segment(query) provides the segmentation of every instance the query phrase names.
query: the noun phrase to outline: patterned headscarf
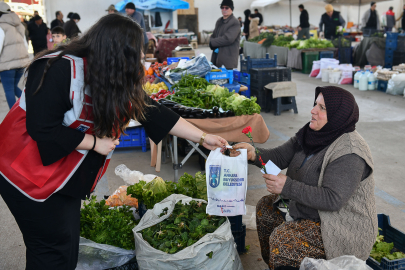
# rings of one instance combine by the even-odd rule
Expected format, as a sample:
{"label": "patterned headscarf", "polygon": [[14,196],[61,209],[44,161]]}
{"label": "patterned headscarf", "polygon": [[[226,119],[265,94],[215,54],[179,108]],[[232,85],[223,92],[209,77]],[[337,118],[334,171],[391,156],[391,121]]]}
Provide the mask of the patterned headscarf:
{"label": "patterned headscarf", "polygon": [[350,92],[339,87],[331,86],[324,87],[317,87],[315,94],[315,101],[320,93],[323,95],[327,112],[327,118],[328,122],[318,131],[314,131],[309,127],[309,123],[300,129],[296,134],[297,139],[299,144],[307,155],[317,153],[334,142],[338,138],[345,133],[351,132],[355,130],[355,126],[359,118],[359,109],[354,97]]}

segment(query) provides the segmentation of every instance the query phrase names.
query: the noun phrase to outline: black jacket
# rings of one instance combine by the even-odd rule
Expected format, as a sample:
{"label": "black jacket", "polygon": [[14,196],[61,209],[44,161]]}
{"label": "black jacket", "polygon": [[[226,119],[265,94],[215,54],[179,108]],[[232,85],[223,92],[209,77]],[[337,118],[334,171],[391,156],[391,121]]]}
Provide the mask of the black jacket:
{"label": "black jacket", "polygon": [[256,18],[259,18],[259,25],[261,25],[263,21],[263,17],[261,13],[256,13],[258,14],[254,14],[255,19]]}
{"label": "black jacket", "polygon": [[81,34],[81,32],[76,23],[74,20],[68,20],[64,25],[65,35],[66,33],[67,38],[71,39],[77,37],[80,32]]}
{"label": "black jacket", "polygon": [[56,27],[59,26],[63,28],[64,24],[64,22],[57,19],[56,19],[52,21],[51,24],[50,28],[51,30]]}
{"label": "black jacket", "polygon": [[29,23],[28,26],[29,38],[31,39],[33,47],[47,48],[47,41],[46,37],[48,32],[48,28],[45,23],[40,24],[42,25],[37,25],[34,20],[34,22]]}
{"label": "black jacket", "polygon": [[333,11],[332,17],[330,17],[326,14],[328,13],[324,13],[321,18],[321,24],[323,24],[325,25],[324,30],[324,34],[326,39],[331,39],[332,37],[336,35],[336,27],[338,26],[342,26],[342,23],[340,17],[340,12],[336,11]]}
{"label": "black jacket", "polygon": [[299,27],[304,28],[308,28],[310,27],[309,20],[309,15],[307,11],[307,10],[304,9],[301,13],[300,16],[300,23]]}

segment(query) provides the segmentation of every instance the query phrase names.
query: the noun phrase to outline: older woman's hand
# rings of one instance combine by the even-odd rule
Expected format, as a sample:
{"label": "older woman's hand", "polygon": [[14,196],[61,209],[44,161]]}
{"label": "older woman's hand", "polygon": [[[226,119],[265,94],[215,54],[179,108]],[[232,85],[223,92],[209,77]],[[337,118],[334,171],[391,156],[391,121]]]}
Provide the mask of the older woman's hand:
{"label": "older woman's hand", "polygon": [[270,193],[275,194],[281,194],[283,188],[285,184],[287,178],[286,175],[280,173],[279,175],[264,174],[263,176],[265,179],[267,189]]}
{"label": "older woman's hand", "polygon": [[251,145],[247,143],[239,143],[235,145],[233,145],[233,150],[230,151],[230,155],[231,157],[235,157],[239,155],[240,153],[239,151],[235,151],[235,150],[240,149],[247,149],[247,156],[248,160],[254,162],[256,158],[255,148]]}

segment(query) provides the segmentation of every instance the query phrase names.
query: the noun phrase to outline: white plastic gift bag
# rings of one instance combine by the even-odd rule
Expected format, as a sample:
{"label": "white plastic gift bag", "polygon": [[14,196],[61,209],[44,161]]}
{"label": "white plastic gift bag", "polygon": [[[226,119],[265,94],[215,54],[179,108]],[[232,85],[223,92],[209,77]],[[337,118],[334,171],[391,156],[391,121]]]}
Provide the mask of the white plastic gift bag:
{"label": "white plastic gift bag", "polygon": [[324,69],[331,68],[333,69],[338,67],[339,65],[339,60],[338,60],[331,58],[323,58],[319,61],[321,61],[320,66],[320,71],[316,77],[317,79],[322,78],[322,70]]}
{"label": "white plastic gift bag", "polygon": [[241,154],[236,157],[230,157],[222,154],[219,148],[214,151],[211,151],[206,163],[206,170],[207,192],[208,197],[207,214],[222,216],[246,215],[246,209],[245,204],[247,187],[247,170],[248,166],[247,161],[247,149],[242,149],[238,150]]}

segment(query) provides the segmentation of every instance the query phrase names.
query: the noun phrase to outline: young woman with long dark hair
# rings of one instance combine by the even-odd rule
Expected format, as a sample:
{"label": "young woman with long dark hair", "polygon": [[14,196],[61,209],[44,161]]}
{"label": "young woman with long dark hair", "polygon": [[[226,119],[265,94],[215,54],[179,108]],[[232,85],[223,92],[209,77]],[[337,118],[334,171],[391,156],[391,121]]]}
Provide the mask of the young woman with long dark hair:
{"label": "young woman with long dark hair", "polygon": [[89,195],[106,170],[113,150],[119,143],[118,139],[131,119],[135,119],[143,124],[149,137],[156,143],[162,140],[168,133],[197,142],[210,149],[224,146],[227,142],[222,138],[204,133],[174,113],[148,98],[142,88],[144,70],[141,61],[142,57],[143,37],[142,29],[130,19],[116,14],[111,14],[102,18],[83,36],[67,45],[60,46],[55,49],[39,53],[27,69],[26,89],[0,125],[0,193],[15,218],[22,233],[26,247],[26,269],[45,269],[71,270],[76,268],[78,256],[81,199]]}

